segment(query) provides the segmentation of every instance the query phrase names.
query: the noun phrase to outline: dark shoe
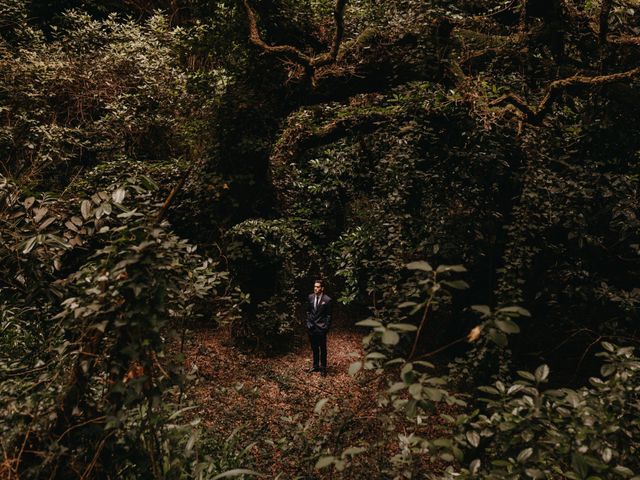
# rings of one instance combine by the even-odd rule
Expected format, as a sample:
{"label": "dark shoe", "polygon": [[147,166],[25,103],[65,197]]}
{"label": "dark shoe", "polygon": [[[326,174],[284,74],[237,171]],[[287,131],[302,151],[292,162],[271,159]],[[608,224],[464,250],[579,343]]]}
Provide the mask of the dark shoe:
{"label": "dark shoe", "polygon": [[320,368],[318,367],[313,367],[309,369],[305,372],[307,373],[311,373],[318,372],[320,371]]}
{"label": "dark shoe", "polygon": [[327,370],[328,369],[324,368],[320,370],[321,374],[321,376],[326,377],[327,375]]}

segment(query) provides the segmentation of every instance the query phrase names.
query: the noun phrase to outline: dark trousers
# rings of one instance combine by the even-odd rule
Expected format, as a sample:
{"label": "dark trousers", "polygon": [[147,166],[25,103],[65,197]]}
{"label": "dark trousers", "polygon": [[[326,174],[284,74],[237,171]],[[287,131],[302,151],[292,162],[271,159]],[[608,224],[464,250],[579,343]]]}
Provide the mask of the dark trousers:
{"label": "dark trousers", "polygon": [[312,350],[313,354],[313,367],[316,368],[323,368],[323,369],[327,367],[327,333],[325,332],[322,333],[318,332],[310,332],[309,335]]}

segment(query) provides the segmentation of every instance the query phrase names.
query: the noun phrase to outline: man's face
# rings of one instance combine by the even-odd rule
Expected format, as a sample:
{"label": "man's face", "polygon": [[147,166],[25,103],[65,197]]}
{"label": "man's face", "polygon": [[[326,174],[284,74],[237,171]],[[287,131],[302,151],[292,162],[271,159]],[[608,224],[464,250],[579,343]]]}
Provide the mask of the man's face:
{"label": "man's face", "polygon": [[315,283],[314,286],[314,292],[317,296],[318,295],[323,292],[323,288],[320,283]]}

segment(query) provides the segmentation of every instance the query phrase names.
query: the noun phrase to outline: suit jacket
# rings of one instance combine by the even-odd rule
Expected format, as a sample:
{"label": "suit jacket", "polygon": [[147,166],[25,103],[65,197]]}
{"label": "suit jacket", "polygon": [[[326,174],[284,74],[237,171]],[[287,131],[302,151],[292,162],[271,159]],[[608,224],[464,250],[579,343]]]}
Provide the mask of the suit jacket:
{"label": "suit jacket", "polygon": [[307,314],[306,324],[307,328],[310,333],[326,333],[329,329],[331,324],[332,304],[332,299],[327,295],[323,293],[319,301],[317,309],[314,308],[315,298],[315,294],[311,293],[308,297]]}

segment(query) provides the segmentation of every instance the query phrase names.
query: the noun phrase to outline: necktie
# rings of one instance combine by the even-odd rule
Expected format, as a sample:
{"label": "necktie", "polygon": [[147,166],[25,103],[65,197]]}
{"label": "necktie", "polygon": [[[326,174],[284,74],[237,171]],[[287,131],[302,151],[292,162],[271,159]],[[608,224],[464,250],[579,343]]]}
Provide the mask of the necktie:
{"label": "necktie", "polygon": [[317,296],[316,295],[315,299],[314,309],[318,310],[317,309],[319,302],[319,298],[321,297]]}

